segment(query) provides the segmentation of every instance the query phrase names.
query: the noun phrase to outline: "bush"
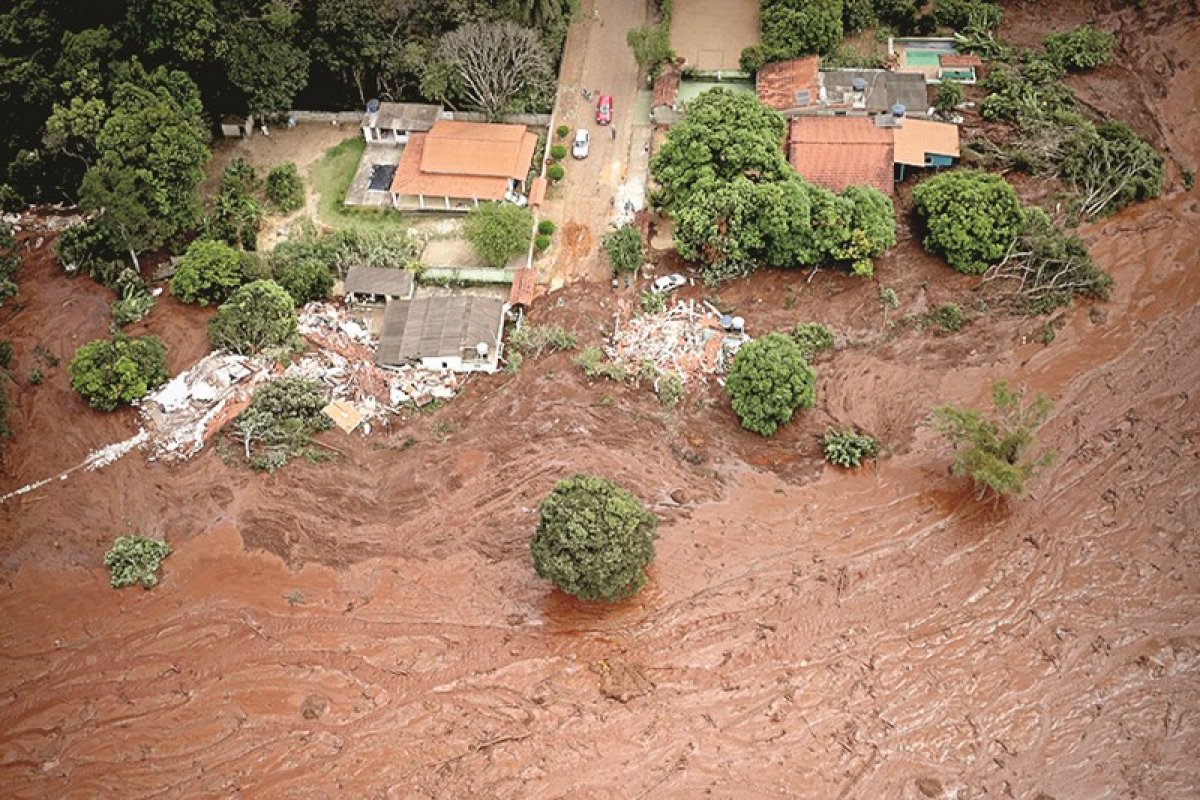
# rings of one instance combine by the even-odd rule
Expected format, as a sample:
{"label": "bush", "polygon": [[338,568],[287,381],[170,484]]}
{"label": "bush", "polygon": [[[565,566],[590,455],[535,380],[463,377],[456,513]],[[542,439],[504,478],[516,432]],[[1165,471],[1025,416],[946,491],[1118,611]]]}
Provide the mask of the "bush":
{"label": "bush", "polygon": [[650,290],[644,290],[639,297],[639,305],[644,314],[656,314],[665,311],[667,301],[664,293],[655,292]]}
{"label": "bush", "polygon": [[104,563],[110,570],[110,583],[113,589],[138,584],[148,589],[158,584],[157,572],[163,560],[173,551],[167,542],[139,536],[124,536],[117,538],[104,557]]}
{"label": "bush", "polygon": [[933,410],[933,427],[956,447],[956,458],[952,468],[955,475],[968,475],[977,485],[981,497],[990,491],[997,496],[1022,494],[1026,482],[1037,475],[1040,469],[1053,463],[1056,457],[1054,453],[1047,452],[1036,458],[1029,457],[1036,433],[1049,415],[1051,404],[1045,396],[1040,394],[1029,404],[1024,404],[1021,392],[1012,390],[1005,381],[993,383],[992,394],[995,413],[989,417],[977,410],[942,406]]}
{"label": "bush", "polygon": [[851,429],[837,430],[829,427],[824,435],[822,442],[825,460],[830,463],[847,469],[858,468],[863,460],[874,457],[879,449],[875,439],[868,435],[859,433]]}
{"label": "bush", "polygon": [[834,336],[827,326],[819,323],[799,323],[794,328],[791,334],[792,338],[800,348],[802,354],[806,361],[811,362],[814,357],[823,352],[834,348],[835,344]]}
{"label": "bush", "polygon": [[536,573],[565,592],[585,601],[617,601],[634,593],[646,583],[645,567],[653,560],[657,521],[629,491],[605,479],[589,475],[576,475],[558,483],[539,505],[540,521],[530,546]]}
{"label": "bush", "polygon": [[310,302],[324,300],[330,296],[334,283],[334,278],[325,262],[316,258],[311,257],[298,259],[289,259],[275,269],[275,280],[291,297],[296,307],[300,307]]}
{"label": "bush", "polygon": [[955,332],[961,329],[966,323],[966,316],[960,305],[953,303],[947,303],[922,316],[920,323],[922,327],[932,326],[948,332]]}
{"label": "bush", "polygon": [[483,203],[469,212],[464,224],[464,235],[480,258],[493,267],[503,267],[510,258],[526,251],[529,245],[533,224],[532,215],[528,210],[509,203]]}
{"label": "bush", "polygon": [[601,348],[592,346],[584,349],[576,359],[576,363],[579,365],[585,376],[591,379],[604,378],[620,383],[625,382],[629,378],[628,370],[622,365],[608,360]]}
{"label": "bush", "polygon": [[952,268],[967,274],[980,274],[1002,259],[1024,223],[1025,215],[1015,191],[1002,177],[977,170],[960,169],[939,174],[922,182],[913,190],[912,197],[915,211],[928,230],[923,242],[927,250],[944,256]]}
{"label": "bush", "polygon": [[555,161],[560,161],[566,158],[567,152],[566,146],[562,144],[553,144],[550,150],[550,156]]}
{"label": "bush", "polygon": [[1073,31],[1047,36],[1044,41],[1047,57],[1058,66],[1068,70],[1087,70],[1109,63],[1116,45],[1116,38],[1112,33],[1085,25]]}
{"label": "bush", "polygon": [[766,437],[772,435],[779,426],[788,423],[797,408],[807,409],[815,406],[815,373],[808,364],[799,345],[790,338],[781,334],[773,333],[742,345],[736,353],[726,383],[726,389],[731,399],[733,408],[745,428]]}
{"label": "bush", "polygon": [[113,319],[113,325],[119,328],[138,322],[146,316],[155,304],[155,298],[146,291],[144,287],[130,285],[124,288],[119,298],[112,303],[111,308]]}
{"label": "bush", "polygon": [[565,175],[565,170],[563,166],[559,164],[552,164],[547,169],[547,177],[551,182],[556,183],[562,179]]}
{"label": "bush", "polygon": [[617,272],[624,273],[632,272],[641,267],[645,260],[644,242],[640,230],[632,226],[625,225],[606,234],[602,241],[602,246],[613,267]]}
{"label": "bush", "polygon": [[178,262],[177,268],[170,282],[170,291],[182,302],[204,305],[223,302],[242,282],[242,264],[238,251],[223,242],[208,240],[195,240]]}
{"label": "bush", "polygon": [[564,139],[570,134],[570,130],[569,126],[565,125],[559,125],[556,129],[556,134],[559,139]]}
{"label": "bush", "polygon": [[304,192],[303,183],[295,163],[289,162],[272,168],[268,174],[266,184],[266,197],[280,211],[286,213],[299,209],[304,205]]}
{"label": "bush", "polygon": [[768,51],[761,45],[753,45],[747,47],[742,50],[739,58],[739,65],[741,70],[752,75],[756,73],[760,70],[768,63]]}
{"label": "bush", "polygon": [[674,373],[668,373],[657,378],[656,389],[661,405],[666,408],[671,409],[676,407],[682,398],[684,391],[684,385],[680,376]]}
{"label": "bush", "polygon": [[568,332],[560,326],[543,326],[526,324],[509,335],[509,347],[531,357],[537,357],[547,350],[554,352],[565,351],[575,348],[577,343],[576,337]]}
{"label": "bush", "polygon": [[289,346],[295,339],[298,326],[294,302],[288,292],[271,280],[259,280],[242,286],[220,307],[209,325],[209,337],[214,347],[242,354],[251,354],[265,348]]}
{"label": "bush", "polygon": [[540,234],[534,238],[534,247],[540,252],[547,250],[551,243],[551,237],[546,235]]}
{"label": "bush", "polygon": [[935,106],[938,112],[945,116],[950,116],[964,100],[964,91],[961,85],[953,81],[943,80],[938,86],[935,93]]}
{"label": "bush", "polygon": [[77,350],[69,366],[72,387],[93,408],[110,412],[121,404],[130,403],[143,397],[169,378],[166,363],[166,347],[158,337],[152,336],[133,338],[118,336],[111,340],[95,340],[84,345]]}
{"label": "bush", "polygon": [[539,234],[550,236],[556,232],[556,226],[554,222],[548,219],[544,219],[538,222],[537,230]]}
{"label": "bush", "polygon": [[992,31],[999,27],[1003,14],[1002,8],[996,4],[979,0],[938,0],[933,13],[934,19],[938,25],[953,28],[958,31]]}
{"label": "bush", "polygon": [[260,183],[254,170],[243,158],[237,158],[225,168],[211,217],[207,221],[208,236],[250,250],[256,249],[258,232],[260,228],[263,212],[261,204],[255,195],[260,190]]}
{"label": "bush", "polygon": [[322,411],[327,402],[324,390],[320,382],[295,378],[282,378],[262,385],[256,391],[249,407],[236,418],[233,424],[234,433],[241,441],[252,469],[272,472],[286,464],[291,458],[308,453],[313,434],[330,428],[333,422]]}
{"label": "bush", "polygon": [[16,274],[20,265],[17,244],[10,225],[0,221],[0,302],[17,294]]}

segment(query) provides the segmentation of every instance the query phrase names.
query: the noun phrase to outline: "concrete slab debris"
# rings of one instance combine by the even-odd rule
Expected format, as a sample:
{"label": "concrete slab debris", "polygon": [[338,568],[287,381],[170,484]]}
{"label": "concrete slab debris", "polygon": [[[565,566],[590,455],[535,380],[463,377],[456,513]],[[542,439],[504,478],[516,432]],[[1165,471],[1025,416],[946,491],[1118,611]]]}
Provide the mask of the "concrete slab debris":
{"label": "concrete slab debris", "polygon": [[750,338],[743,332],[728,330],[722,324],[722,314],[710,303],[691,300],[681,300],[659,313],[636,315],[624,321],[618,316],[608,353],[610,358],[634,370],[647,361],[662,373],[674,373],[685,383],[725,372],[737,349]]}

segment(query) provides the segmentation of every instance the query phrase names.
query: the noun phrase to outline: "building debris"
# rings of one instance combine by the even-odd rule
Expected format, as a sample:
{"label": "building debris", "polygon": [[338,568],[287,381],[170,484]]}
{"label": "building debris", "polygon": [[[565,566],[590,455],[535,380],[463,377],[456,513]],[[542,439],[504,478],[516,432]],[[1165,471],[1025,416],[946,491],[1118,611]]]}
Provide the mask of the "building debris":
{"label": "building debris", "polygon": [[619,315],[607,354],[610,358],[635,370],[645,363],[651,363],[659,372],[676,374],[685,384],[694,380],[702,380],[725,371],[737,349],[749,339],[739,325],[735,325],[707,301],[682,300],[661,312],[634,316],[623,323]]}
{"label": "building debris", "polygon": [[339,400],[330,403],[322,409],[323,413],[330,418],[339,429],[348,434],[353,432],[362,421],[362,416],[353,405],[345,401]]}

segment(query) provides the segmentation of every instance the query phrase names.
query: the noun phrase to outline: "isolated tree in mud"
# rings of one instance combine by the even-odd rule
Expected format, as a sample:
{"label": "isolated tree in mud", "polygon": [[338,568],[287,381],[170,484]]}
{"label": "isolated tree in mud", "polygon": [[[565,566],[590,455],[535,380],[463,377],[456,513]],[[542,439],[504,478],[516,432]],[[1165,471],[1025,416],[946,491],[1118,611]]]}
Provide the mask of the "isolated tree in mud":
{"label": "isolated tree in mud", "polygon": [[294,302],[286,290],[271,280],[258,280],[238,288],[219,309],[209,325],[209,337],[214,347],[226,349],[241,354],[251,354],[267,348],[279,348],[291,345],[296,337],[298,325]]}
{"label": "isolated tree in mud", "polygon": [[734,409],[744,427],[763,436],[771,436],[778,427],[790,421],[796,409],[809,409],[815,405],[815,374],[804,357],[801,347],[791,338],[781,334],[773,333],[743,345],[736,354],[725,385]]}
{"label": "isolated tree in mud", "polygon": [[530,545],[536,573],[569,594],[588,601],[616,601],[632,594],[646,583],[645,567],[653,560],[657,521],[654,515],[645,510],[636,497],[622,487],[600,477],[580,474],[559,482],[539,505],[541,519]]}
{"label": "isolated tree in mud", "polygon": [[1086,25],[1071,31],[1047,36],[1044,41],[1047,57],[1052,61],[1065,69],[1081,71],[1091,69],[1109,63],[1116,45],[1116,38],[1112,33]]}
{"label": "isolated tree in mud", "polygon": [[1047,418],[1052,407],[1046,395],[1038,394],[1030,403],[1025,403],[1021,391],[1012,389],[1005,381],[997,381],[992,388],[994,413],[986,417],[983,411],[945,406],[933,410],[933,425],[956,449],[956,457],[952,469],[955,475],[967,475],[976,483],[981,497],[991,492],[998,496],[1022,494],[1027,481],[1036,476],[1041,468],[1051,465],[1056,459],[1056,453],[1045,452],[1036,457],[1029,455],[1037,432]]}
{"label": "isolated tree in mud", "polygon": [[1025,215],[1015,191],[1002,177],[978,170],[962,169],[943,173],[924,181],[913,190],[912,196],[916,214],[928,230],[923,241],[925,249],[943,256],[953,269],[968,274],[980,274],[1003,258],[1024,224]]}
{"label": "isolated tree in mud", "polygon": [[170,280],[170,292],[183,302],[204,305],[223,302],[242,282],[243,271],[239,252],[222,242],[207,240],[195,240],[180,259],[175,273]]}
{"label": "isolated tree in mud", "polygon": [[166,347],[157,336],[133,337],[118,336],[111,340],[95,340],[79,348],[69,366],[72,389],[79,393],[92,408],[108,411],[140,399],[169,378],[166,363]]}
{"label": "isolated tree in mud", "polygon": [[464,235],[478,256],[491,267],[502,267],[513,257],[527,250],[532,236],[533,218],[530,212],[513,204],[489,202],[481,204],[470,211],[464,223]]}

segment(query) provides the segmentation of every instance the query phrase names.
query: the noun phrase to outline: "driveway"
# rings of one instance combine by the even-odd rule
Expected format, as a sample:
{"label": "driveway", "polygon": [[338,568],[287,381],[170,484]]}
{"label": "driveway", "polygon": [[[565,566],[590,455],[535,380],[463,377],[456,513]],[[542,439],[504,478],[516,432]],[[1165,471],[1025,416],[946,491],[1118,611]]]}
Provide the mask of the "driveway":
{"label": "driveway", "polygon": [[[626,181],[636,182],[645,167],[630,169],[633,140],[637,140],[635,159],[644,162],[648,128],[645,113],[635,114],[639,89],[637,64],[625,40],[628,29],[648,24],[647,0],[584,0],[580,19],[573,24],[565,46],[554,125],[565,124],[573,130],[584,126],[593,134],[590,156],[581,162],[567,157],[566,175],[544,205],[542,216],[555,221],[559,229],[553,249],[539,265],[552,290],[580,279],[607,281],[611,269],[599,251],[599,242],[620,211],[627,196]],[[584,88],[613,96],[615,113],[612,127],[597,125],[594,116],[596,93],[587,101],[581,93]],[[621,204],[615,201],[620,192]]]}

